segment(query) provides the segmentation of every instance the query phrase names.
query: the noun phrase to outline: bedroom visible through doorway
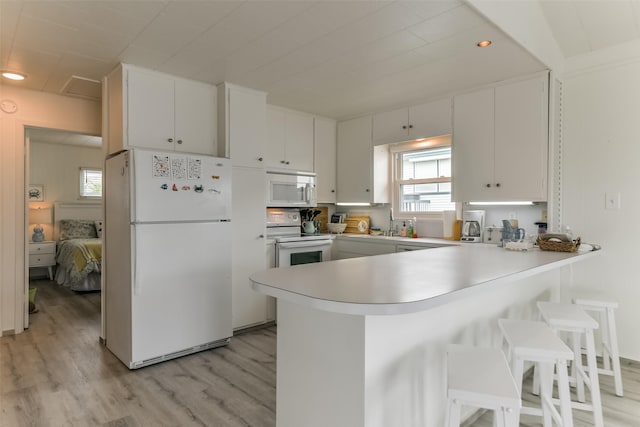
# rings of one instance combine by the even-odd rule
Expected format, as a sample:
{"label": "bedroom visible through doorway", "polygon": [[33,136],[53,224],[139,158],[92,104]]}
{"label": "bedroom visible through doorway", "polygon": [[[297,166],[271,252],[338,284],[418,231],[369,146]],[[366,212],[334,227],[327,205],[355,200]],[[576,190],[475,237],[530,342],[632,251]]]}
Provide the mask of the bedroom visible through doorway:
{"label": "bedroom visible through doorway", "polygon": [[[99,176],[103,166],[102,141],[101,137],[53,129],[25,127],[26,158],[25,179],[28,188],[25,196],[28,255],[26,292],[29,299],[29,306],[25,315],[25,327],[39,315],[38,294],[46,296],[46,286],[61,286],[74,293],[93,294],[92,298],[100,300],[101,286],[101,259],[102,249],[101,240],[103,212],[101,193],[102,182]],[[90,183],[85,183],[87,170],[92,171]],[[91,197],[86,197],[87,188],[91,191]]]}

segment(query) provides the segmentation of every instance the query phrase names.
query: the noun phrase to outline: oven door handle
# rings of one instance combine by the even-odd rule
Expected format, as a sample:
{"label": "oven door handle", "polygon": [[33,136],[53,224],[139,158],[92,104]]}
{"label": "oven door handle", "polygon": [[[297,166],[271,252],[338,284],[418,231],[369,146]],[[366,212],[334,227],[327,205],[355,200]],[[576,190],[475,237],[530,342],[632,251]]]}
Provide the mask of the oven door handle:
{"label": "oven door handle", "polygon": [[314,240],[310,241],[292,242],[288,242],[276,243],[280,249],[292,249],[296,248],[315,247],[319,247],[330,246],[333,242],[330,240],[325,241],[323,240]]}

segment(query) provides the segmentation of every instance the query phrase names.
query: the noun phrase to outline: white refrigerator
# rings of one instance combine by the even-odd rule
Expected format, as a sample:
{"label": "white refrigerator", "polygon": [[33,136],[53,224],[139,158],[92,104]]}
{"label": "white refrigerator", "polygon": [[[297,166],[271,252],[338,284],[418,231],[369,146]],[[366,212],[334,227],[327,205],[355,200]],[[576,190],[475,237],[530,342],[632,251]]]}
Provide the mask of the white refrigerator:
{"label": "white refrigerator", "polygon": [[232,336],[231,237],[231,165],[229,159],[200,155],[135,149],[119,153],[107,159],[105,177],[104,293],[105,305],[106,346],[131,370],[188,354],[227,344]]}

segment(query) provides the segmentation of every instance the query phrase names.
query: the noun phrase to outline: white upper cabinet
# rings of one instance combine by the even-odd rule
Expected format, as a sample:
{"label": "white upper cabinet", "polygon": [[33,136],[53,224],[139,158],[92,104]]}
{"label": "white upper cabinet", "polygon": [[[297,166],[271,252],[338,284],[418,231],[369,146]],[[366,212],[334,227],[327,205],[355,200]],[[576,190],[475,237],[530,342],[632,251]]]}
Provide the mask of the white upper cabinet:
{"label": "white upper cabinet", "polygon": [[335,120],[319,117],[314,117],[314,154],[315,170],[317,177],[316,185],[317,191],[317,201],[320,203],[336,203],[336,137],[337,128]]}
{"label": "white upper cabinet", "polygon": [[223,83],[218,86],[219,97],[218,106],[218,132],[220,143],[219,156],[231,158],[233,166],[242,166],[258,168],[264,168],[265,144],[265,137],[267,133],[266,118],[266,94],[261,92],[227,83]]}
{"label": "white upper cabinet", "polygon": [[446,135],[451,133],[451,98],[443,99],[406,108],[402,108],[373,115],[373,144],[375,145],[399,142],[415,139]]}
{"label": "white upper cabinet", "polygon": [[338,123],[337,152],[337,201],[343,203],[389,203],[389,154],[387,146],[372,146],[372,116],[366,116],[360,118],[344,121]]}
{"label": "white upper cabinet", "polygon": [[452,154],[453,168],[453,199],[458,202],[471,201],[547,201],[548,114],[548,78],[546,73],[535,78],[505,84],[454,97],[453,144]]}
{"label": "white upper cabinet", "polygon": [[106,78],[107,92],[107,141],[109,153],[137,147],[202,154],[214,154],[218,151],[216,139],[216,102],[217,90],[215,86],[174,77],[164,74],[123,64]]}
{"label": "white upper cabinet", "polygon": [[267,168],[310,172],[314,171],[314,117],[308,114],[272,106],[267,106],[267,122],[268,132],[267,147],[265,159]]}

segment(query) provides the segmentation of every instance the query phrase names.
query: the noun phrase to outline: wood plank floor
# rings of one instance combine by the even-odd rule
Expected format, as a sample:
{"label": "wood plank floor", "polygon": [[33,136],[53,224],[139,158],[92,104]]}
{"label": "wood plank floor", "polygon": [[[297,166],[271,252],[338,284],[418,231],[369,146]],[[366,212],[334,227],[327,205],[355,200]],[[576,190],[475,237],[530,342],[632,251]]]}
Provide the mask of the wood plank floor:
{"label": "wood plank floor", "polygon": [[0,426],[242,426],[275,427],[276,327],[257,330],[234,337],[230,345],[133,371],[129,370],[98,341],[100,320],[100,293],[75,293],[48,281],[31,282],[38,288],[36,299],[38,312],[30,316],[31,326],[24,334],[0,337]]}
{"label": "wood plank floor", "polygon": [[[120,427],[143,426],[236,426],[275,427],[276,327],[271,327],[252,331],[232,338],[231,345],[133,371],[129,370],[98,342],[100,319],[100,293],[75,293],[46,280],[31,282],[38,290],[36,300],[39,312],[31,315],[31,325],[28,331],[22,334],[0,338],[0,426],[101,426]],[[612,377],[601,378],[606,427],[640,427],[640,363],[624,360],[623,364],[624,398],[614,396]],[[593,425],[589,413],[574,410],[576,427]],[[491,413],[487,413],[467,426],[477,427],[492,426]],[[522,416],[521,426],[541,426],[540,418]],[[527,392],[525,400],[536,401]],[[531,386],[525,383],[525,392]]]}

